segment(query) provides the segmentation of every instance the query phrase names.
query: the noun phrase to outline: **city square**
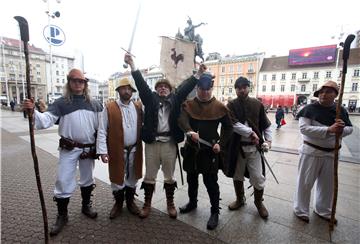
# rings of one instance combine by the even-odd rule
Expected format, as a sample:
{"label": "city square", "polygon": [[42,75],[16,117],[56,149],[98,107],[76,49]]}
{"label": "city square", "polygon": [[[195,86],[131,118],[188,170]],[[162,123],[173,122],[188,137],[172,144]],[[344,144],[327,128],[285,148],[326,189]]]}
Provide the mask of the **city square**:
{"label": "city square", "polygon": [[[208,197],[204,186],[200,187],[198,209],[190,214],[180,214],[177,220],[170,219],[166,213],[166,203],[162,187],[162,176],[160,172],[154,197],[152,215],[143,221],[124,210],[120,217],[115,220],[108,220],[108,214],[113,202],[109,184],[107,166],[97,159],[95,168],[96,184],[94,203],[99,215],[95,221],[82,216],[79,208],[80,194],[77,189],[69,206],[70,221],[61,234],[51,239],[55,243],[200,243],[324,243],[329,243],[328,223],[311,213],[309,225],[301,222],[294,216],[292,208],[296,179],[298,159],[297,150],[299,143],[298,121],[294,120],[291,114],[286,115],[287,124],[278,130],[275,129],[273,113],[269,113],[274,135],[273,149],[266,156],[279,182],[279,186],[269,172],[267,172],[267,188],[265,193],[267,206],[270,214],[269,219],[265,221],[257,217],[257,212],[252,202],[253,197],[251,188],[246,190],[247,203],[241,210],[230,212],[227,207],[234,197],[232,180],[219,173],[220,197],[220,214],[219,227],[214,231],[207,230],[204,222],[208,214]],[[39,243],[43,238],[43,226],[30,149],[28,130],[28,121],[23,118],[22,113],[1,109],[1,133],[2,173],[1,177],[2,191],[2,243]],[[359,206],[359,174],[360,169],[358,140],[359,136],[360,116],[350,116],[354,126],[354,133],[344,140],[339,167],[339,193],[336,216],[339,222],[331,236],[334,243],[357,243],[359,236],[360,215]],[[54,221],[56,209],[52,200],[52,190],[58,156],[58,136],[55,127],[44,131],[36,131],[35,136],[41,176],[49,223]],[[181,185],[179,168],[177,164],[176,173],[179,188],[175,192],[175,205],[180,206],[186,202],[187,185]],[[143,198],[143,192],[138,189],[137,204],[140,205]]]}

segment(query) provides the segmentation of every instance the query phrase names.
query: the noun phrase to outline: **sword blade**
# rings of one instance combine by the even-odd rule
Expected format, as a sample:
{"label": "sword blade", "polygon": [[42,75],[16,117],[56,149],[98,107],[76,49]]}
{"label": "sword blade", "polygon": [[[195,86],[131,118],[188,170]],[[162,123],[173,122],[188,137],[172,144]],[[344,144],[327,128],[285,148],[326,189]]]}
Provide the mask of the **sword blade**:
{"label": "sword blade", "polygon": [[263,152],[260,153],[262,158],[267,166],[269,170],[270,171],[274,178],[278,185],[279,183],[276,176],[275,175],[266,158],[265,157]]}
{"label": "sword blade", "polygon": [[133,43],[135,34],[137,27],[137,25],[139,17],[141,6],[141,2],[140,0],[139,5],[137,12],[136,17],[133,28],[132,33],[130,40],[130,42],[128,48],[128,52],[131,53]]}
{"label": "sword blade", "polygon": [[198,141],[202,144],[203,144],[212,148],[214,146],[212,144],[205,140],[201,138],[200,137]]}

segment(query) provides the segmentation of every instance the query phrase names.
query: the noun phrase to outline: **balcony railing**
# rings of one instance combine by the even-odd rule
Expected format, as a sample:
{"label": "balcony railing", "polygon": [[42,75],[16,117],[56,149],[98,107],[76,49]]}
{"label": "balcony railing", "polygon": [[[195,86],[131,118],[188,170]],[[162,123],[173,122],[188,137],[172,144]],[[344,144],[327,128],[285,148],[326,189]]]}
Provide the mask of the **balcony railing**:
{"label": "balcony railing", "polygon": [[300,78],[299,77],[298,82],[303,83],[311,82],[310,81],[310,79],[308,78],[303,79],[305,78]]}

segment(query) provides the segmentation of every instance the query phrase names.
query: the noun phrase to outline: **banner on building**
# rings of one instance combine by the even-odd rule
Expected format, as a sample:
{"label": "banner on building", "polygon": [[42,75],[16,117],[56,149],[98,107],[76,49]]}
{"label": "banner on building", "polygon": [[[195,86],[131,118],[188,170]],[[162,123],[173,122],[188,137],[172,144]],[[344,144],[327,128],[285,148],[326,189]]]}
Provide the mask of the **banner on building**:
{"label": "banner on building", "polygon": [[162,36],[161,39],[160,67],[164,75],[171,83],[176,88],[182,81],[186,79],[193,74],[194,64],[195,47],[195,43],[188,41],[175,38],[168,37]]}

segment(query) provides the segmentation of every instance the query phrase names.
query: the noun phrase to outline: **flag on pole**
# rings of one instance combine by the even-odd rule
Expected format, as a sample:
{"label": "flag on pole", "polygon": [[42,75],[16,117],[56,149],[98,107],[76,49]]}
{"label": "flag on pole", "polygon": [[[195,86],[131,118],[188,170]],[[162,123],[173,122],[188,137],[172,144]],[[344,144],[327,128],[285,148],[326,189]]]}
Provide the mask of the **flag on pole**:
{"label": "flag on pole", "polygon": [[195,43],[190,41],[180,39],[163,36],[162,35],[161,40],[160,67],[164,75],[171,83],[176,88],[182,81],[186,79],[193,74],[194,64],[195,47]]}

